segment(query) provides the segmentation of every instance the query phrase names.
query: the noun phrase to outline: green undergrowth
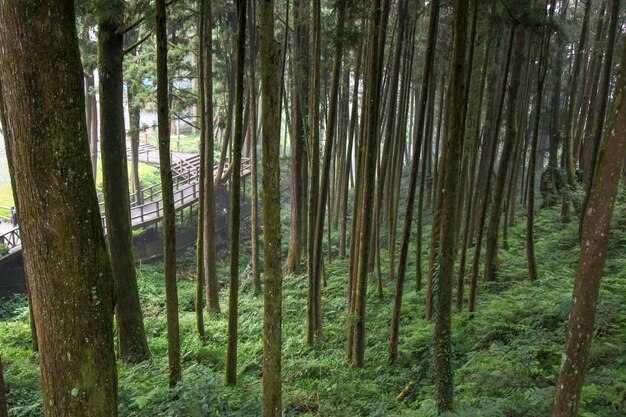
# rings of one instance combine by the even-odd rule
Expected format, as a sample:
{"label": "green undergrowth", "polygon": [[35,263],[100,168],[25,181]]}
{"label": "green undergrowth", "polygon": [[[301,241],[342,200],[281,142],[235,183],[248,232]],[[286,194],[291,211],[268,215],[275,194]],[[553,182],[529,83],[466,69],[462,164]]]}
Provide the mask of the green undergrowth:
{"label": "green undergrowth", "polygon": [[[505,417],[548,416],[562,352],[578,252],[576,222],[562,226],[557,208],[542,210],[536,218],[537,256],[540,280],[533,284],[527,280],[525,242],[525,220],[519,208],[516,226],[509,231],[509,251],[499,250],[499,279],[491,284],[480,281],[476,315],[471,321],[465,312],[453,314],[453,353],[456,411],[447,416]],[[371,275],[368,291],[365,369],[352,369],[345,360],[346,280],[348,260],[336,260],[326,264],[327,286],[323,289],[324,338],[308,347],[305,336],[307,277],[291,275],[284,277],[283,326],[283,403],[285,416],[435,416],[432,356],[432,324],[424,320],[424,292],[415,292],[415,246],[411,246],[401,323],[398,360],[394,365],[388,363],[388,342],[394,284],[389,278],[385,236],[381,236],[384,299],[376,299],[375,273]],[[259,416],[261,408],[262,336],[263,303],[252,295],[248,242],[242,244],[242,275],[239,315],[238,386],[228,388],[224,383],[227,331],[227,290],[221,289],[221,315],[205,318],[206,338],[201,342],[195,334],[193,251],[189,252],[179,264],[179,293],[183,379],[175,391],[167,388],[167,345],[162,264],[144,265],[137,271],[152,359],[136,366],[119,363],[120,416]],[[581,404],[581,416],[611,417],[624,415],[626,384],[626,198],[623,194],[614,214],[608,258],[604,272],[588,372]],[[11,416],[42,416],[37,355],[31,353],[25,296],[15,296],[0,303],[0,338]],[[227,287],[228,268],[226,261],[219,265],[219,276]],[[425,234],[423,259],[426,263],[429,237]],[[395,398],[412,382],[402,401]],[[283,227],[288,231],[288,216],[283,217]],[[338,243],[338,235],[333,231],[332,240]],[[284,233],[283,248],[289,238]]]}

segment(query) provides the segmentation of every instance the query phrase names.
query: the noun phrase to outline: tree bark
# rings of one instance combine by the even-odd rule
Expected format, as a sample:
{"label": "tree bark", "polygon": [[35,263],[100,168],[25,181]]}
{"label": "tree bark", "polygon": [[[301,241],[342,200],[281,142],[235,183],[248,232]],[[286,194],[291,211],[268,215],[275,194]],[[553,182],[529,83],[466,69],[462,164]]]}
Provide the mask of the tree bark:
{"label": "tree bark", "polygon": [[212,56],[213,52],[212,43],[212,16],[211,1],[206,1],[204,9],[204,25],[202,29],[202,43],[204,50],[204,89],[203,93],[205,104],[204,134],[206,143],[204,157],[206,172],[204,180],[204,225],[203,236],[204,269],[206,284],[207,311],[211,314],[220,314],[218,280],[216,260],[215,225],[215,200],[214,195],[215,179],[213,116],[213,75]]}
{"label": "tree bark", "polygon": [[101,223],[89,156],[83,87],[83,74],[79,53],[73,1],[20,1],[0,2],[0,42],[3,46],[3,58],[0,62],[4,104],[18,196],[18,207],[26,273],[33,298],[33,310],[37,327],[44,412],[47,417],[78,415],[94,417],[117,416],[116,368],[113,341],[113,321],[114,291],[112,274]]}
{"label": "tree bark", "polygon": [[307,258],[308,291],[307,306],[307,341],[310,345],[315,338],[321,335],[321,282],[320,277],[315,275],[315,231],[317,219],[317,206],[319,198],[319,152],[320,118],[319,114],[320,98],[321,32],[321,0],[312,0],[312,23],[311,27],[312,39],[312,56],[311,91],[309,113],[310,133],[308,137],[309,167],[309,188],[307,221],[308,225]]}
{"label": "tree bark", "polygon": [[485,281],[492,281],[496,279],[498,269],[497,264],[498,234],[504,201],[506,194],[505,190],[509,168],[516,144],[518,133],[518,124],[519,120],[517,103],[521,101],[519,92],[522,79],[522,70],[525,60],[525,30],[515,25],[511,30],[516,33],[515,50],[515,57],[512,64],[511,83],[508,93],[507,112],[507,135],[504,139],[504,143],[502,148],[493,196],[491,212],[486,237],[485,268]]}
{"label": "tree bark", "polygon": [[281,273],[280,176],[279,156],[280,148],[280,115],[278,111],[278,58],[280,51],[278,42],[274,39],[274,0],[265,0],[260,3],[259,16],[260,40],[260,65],[262,112],[262,140],[264,169],[262,174],[263,190],[262,196],[263,208],[263,221],[265,238],[264,251],[264,314],[263,337],[263,417],[280,417],[282,413],[281,374],[281,336],[282,314],[282,278]]}
{"label": "tree bark", "polygon": [[[607,124],[604,130],[602,145],[599,151],[587,207],[588,215],[584,217],[581,236],[581,251],[573,291],[571,312],[566,335],[565,355],[560,370],[552,413],[552,417],[574,417],[578,415],[578,408],[587,366],[588,355],[592,337],[601,278],[607,254],[611,218],[626,153],[626,102],[624,97],[626,85],[626,71],[622,70],[618,80]],[[626,49],[623,49],[621,60],[622,69],[626,64]]]}
{"label": "tree bark", "polygon": [[466,37],[468,22],[468,0],[455,0],[453,13],[454,21],[453,47],[451,60],[446,115],[446,142],[442,160],[444,176],[440,187],[444,190],[441,208],[440,248],[437,263],[439,282],[434,297],[435,303],[435,359],[438,413],[442,413],[453,408],[453,383],[452,358],[451,321],[452,293],[454,270],[454,263],[456,255],[457,223],[456,218],[459,188],[459,175],[462,162],[464,108],[466,104]]}
{"label": "tree bark", "polygon": [[[410,239],[415,198],[417,187],[417,180],[420,152],[424,136],[424,128],[428,96],[429,85],[434,64],[434,57],[438,27],[439,13],[439,0],[433,0],[431,7],[428,34],[427,47],[424,58],[425,65],[420,88],[419,111],[413,143],[413,158],[409,180],[407,206],[405,212],[403,234],[401,246],[392,316],[390,336],[390,362],[394,363],[397,358],[399,326],[404,284]],[[416,240],[422,239],[419,234]]]}
{"label": "tree bark", "polygon": [[118,349],[118,356],[126,362],[135,363],[145,360],[150,356],[145,333],[135,270],[130,212],[129,192],[123,105],[123,35],[119,30],[123,23],[124,5],[122,0],[107,1],[106,9],[102,4],[101,9],[106,11],[99,17],[98,34],[98,66],[100,85],[100,103],[102,170],[106,220],[106,232],[116,293],[116,304],[115,308]]}
{"label": "tree bark", "polygon": [[170,125],[168,99],[167,37],[166,26],[166,9],[165,0],[156,0],[157,92],[157,105],[160,172],[162,188],[163,204],[164,261],[167,323],[169,376],[169,383],[171,387],[175,386],[181,377],[179,324],[176,267],[176,231],[172,173],[170,155]]}
{"label": "tree bark", "polygon": [[237,34],[236,57],[235,106],[235,127],[233,141],[233,156],[231,161],[232,171],[231,183],[230,238],[230,266],[229,299],[228,344],[226,366],[226,379],[228,385],[235,385],[237,378],[238,306],[239,274],[239,250],[241,167],[241,161],[243,134],[244,86],[243,77],[245,70],[246,8],[247,0],[237,0]]}
{"label": "tree bark", "polygon": [[259,266],[259,248],[258,205],[258,186],[257,153],[257,110],[258,106],[257,97],[256,64],[257,46],[256,19],[256,0],[248,0],[249,17],[248,21],[249,43],[249,83],[250,105],[250,120],[251,156],[250,160],[251,170],[251,239],[252,263],[252,277],[254,296],[261,295],[261,286]]}

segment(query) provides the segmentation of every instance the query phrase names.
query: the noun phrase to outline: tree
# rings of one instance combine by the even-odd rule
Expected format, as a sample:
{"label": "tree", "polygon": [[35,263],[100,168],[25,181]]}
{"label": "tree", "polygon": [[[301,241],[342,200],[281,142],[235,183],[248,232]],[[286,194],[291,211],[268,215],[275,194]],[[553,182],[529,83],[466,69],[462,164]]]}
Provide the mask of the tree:
{"label": "tree", "polygon": [[250,159],[251,171],[251,197],[252,201],[251,208],[251,240],[252,262],[252,273],[254,292],[255,296],[261,294],[261,287],[259,265],[259,256],[258,197],[258,191],[257,124],[257,109],[258,105],[257,94],[256,67],[257,44],[256,21],[256,0],[248,0],[249,17],[248,22],[249,44],[249,83],[250,105],[249,104],[250,118],[249,133],[251,141],[251,155]]}
{"label": "tree", "polygon": [[237,35],[236,58],[235,105],[235,129],[233,141],[231,197],[230,222],[230,267],[229,300],[228,345],[226,367],[226,375],[227,383],[231,385],[236,384],[237,356],[238,306],[239,274],[239,243],[240,207],[241,156],[243,135],[243,94],[244,86],[243,77],[245,70],[246,8],[246,0],[237,0]]}
{"label": "tree", "polygon": [[106,222],[106,232],[116,292],[116,303],[115,307],[118,348],[118,353],[121,359],[128,362],[141,362],[150,356],[145,334],[134,262],[130,209],[123,99],[123,57],[124,51],[122,27],[124,11],[124,2],[120,0],[99,2],[100,19],[98,26],[98,65],[100,88],[100,137]]}
{"label": "tree", "polygon": [[114,294],[112,273],[102,228],[89,155],[83,86],[83,73],[80,60],[73,1],[11,1],[0,2],[0,42],[3,46],[3,58],[0,64],[4,103],[16,182],[25,267],[33,297],[33,308],[39,343],[42,394],[45,415],[51,417],[77,415],[110,417],[117,415],[116,367],[113,345],[113,318]]}
{"label": "tree", "polygon": [[512,63],[511,84],[508,92],[507,115],[507,132],[501,152],[494,190],[491,214],[487,230],[486,241],[485,266],[485,281],[495,280],[497,273],[497,262],[498,236],[504,201],[506,194],[505,190],[509,169],[518,137],[518,126],[519,120],[517,103],[521,101],[520,90],[522,79],[522,70],[525,60],[526,39],[525,30],[514,25],[511,30],[515,33],[515,56]]}
{"label": "tree", "polygon": [[309,188],[307,222],[308,226],[307,257],[308,292],[307,303],[307,341],[310,345],[315,338],[321,336],[321,277],[315,274],[315,240],[319,192],[319,147],[320,123],[319,108],[320,104],[321,26],[321,0],[312,0],[312,23],[311,27],[312,39],[312,55],[311,88],[309,115],[309,130],[308,141],[309,163]]}
{"label": "tree", "polygon": [[263,417],[278,417],[282,416],[281,365],[282,287],[281,269],[280,180],[279,153],[280,149],[280,114],[278,110],[278,66],[280,49],[274,35],[274,0],[264,0],[260,2],[259,13],[260,45],[260,68],[262,111],[261,115],[263,163],[262,183],[263,189],[262,197],[263,211],[264,243],[264,312],[263,337]]}
{"label": "tree", "polygon": [[293,85],[291,91],[292,112],[291,147],[291,228],[287,258],[285,264],[285,273],[300,273],[302,247],[306,241],[307,231],[306,215],[307,211],[307,180],[308,174],[306,136],[308,128],[306,121],[309,107],[309,86],[310,82],[309,53],[309,27],[307,19],[310,13],[310,0],[294,0],[293,8],[294,22],[294,39],[292,43],[291,64],[293,76]]}
{"label": "tree", "polygon": [[361,168],[357,168],[356,187],[361,188],[361,195],[355,195],[355,201],[360,198],[358,218],[353,216],[353,222],[358,222],[358,239],[351,239],[351,254],[350,262],[354,269],[354,276],[348,278],[353,282],[349,287],[349,303],[350,312],[348,332],[353,334],[348,336],[348,349],[352,352],[350,356],[354,367],[364,367],[365,339],[365,311],[367,296],[367,281],[371,234],[374,215],[374,185],[378,140],[378,122],[382,76],[382,54],[380,50],[385,33],[383,21],[386,25],[389,9],[389,0],[376,0],[371,2],[369,14],[368,54],[367,63],[367,75],[364,82],[363,109],[365,123],[362,124],[359,154]]}
{"label": "tree", "polygon": [[434,54],[435,50],[439,16],[439,0],[434,0],[431,5],[426,54],[425,55],[425,63],[420,90],[419,112],[415,137],[413,144],[413,159],[410,172],[407,205],[404,220],[404,225],[394,300],[390,336],[390,361],[394,363],[397,357],[399,324],[403,293],[404,281],[405,277],[415,197],[417,186],[417,180],[420,150],[422,144],[428,95],[428,87],[431,80],[431,75],[434,64]]}
{"label": "tree", "polygon": [[205,159],[206,149],[206,137],[204,125],[206,121],[206,99],[204,93],[205,89],[205,85],[204,63],[205,59],[204,54],[203,34],[206,2],[205,0],[198,0],[198,6],[199,10],[198,17],[198,59],[197,63],[198,85],[198,115],[199,137],[199,153],[200,157],[199,174],[198,212],[196,254],[196,295],[195,300],[196,328],[199,338],[203,339],[205,335],[203,310],[204,296],[204,282],[206,278],[204,261],[204,247],[205,199],[205,178],[207,174],[207,164],[210,170],[211,182],[212,185],[213,164]]}
{"label": "tree", "polygon": [[578,409],[584,380],[596,313],[596,309],[602,273],[606,258],[611,218],[626,154],[626,70],[626,48],[622,50],[621,69],[607,123],[604,129],[602,144],[598,156],[586,210],[588,214],[583,220],[581,238],[581,248],[573,291],[571,311],[566,335],[565,354],[560,370],[552,413],[552,417],[573,417],[578,415]]}
{"label": "tree", "polygon": [[204,98],[205,108],[203,112],[204,118],[203,122],[205,145],[204,159],[206,172],[204,180],[204,203],[203,207],[204,231],[203,244],[204,270],[206,282],[206,289],[207,309],[209,313],[217,314],[221,311],[219,306],[218,281],[216,259],[215,226],[215,205],[214,188],[216,180],[214,180],[214,153],[213,98],[213,80],[212,11],[211,1],[206,1],[202,10],[204,14],[202,33],[202,42],[204,62],[204,84]]}
{"label": "tree", "polygon": [[535,209],[534,204],[537,155],[539,132],[544,86],[546,73],[550,39],[550,32],[544,29],[544,32],[539,35],[538,57],[535,106],[535,118],[533,124],[531,147],[529,159],[528,178],[527,222],[526,229],[526,240],[529,280],[534,282],[537,278],[537,273],[534,240],[534,215]]}
{"label": "tree", "polygon": [[440,233],[440,245],[437,265],[438,285],[434,295],[435,305],[435,359],[438,413],[442,413],[453,408],[453,399],[451,320],[452,293],[457,234],[457,222],[456,218],[459,188],[459,175],[462,162],[464,109],[466,105],[466,37],[468,22],[468,0],[455,0],[453,14],[454,24],[452,58],[450,65],[450,71],[446,117],[447,131],[442,158],[443,181],[440,186],[444,190],[440,214],[435,212],[434,217],[441,216],[440,230],[434,230],[433,233]]}
{"label": "tree", "polygon": [[168,99],[167,39],[166,20],[166,9],[165,0],[156,0],[157,83],[157,106],[158,128],[160,171],[163,201],[164,258],[167,322],[169,376],[169,383],[172,388],[181,377],[180,352],[180,345],[176,267],[176,235],[175,210],[170,150],[170,125]]}
{"label": "tree", "polygon": [[316,227],[311,236],[314,240],[313,263],[313,275],[312,280],[314,284],[315,308],[315,319],[318,335],[321,331],[321,307],[320,303],[321,289],[322,255],[322,245],[325,213],[327,200],[330,193],[330,173],[333,145],[333,139],[335,132],[337,117],[337,106],[342,58],[344,29],[346,13],[346,0],[340,0],[337,6],[336,42],[333,60],[333,64],[328,119],[323,160],[322,174],[317,211]]}

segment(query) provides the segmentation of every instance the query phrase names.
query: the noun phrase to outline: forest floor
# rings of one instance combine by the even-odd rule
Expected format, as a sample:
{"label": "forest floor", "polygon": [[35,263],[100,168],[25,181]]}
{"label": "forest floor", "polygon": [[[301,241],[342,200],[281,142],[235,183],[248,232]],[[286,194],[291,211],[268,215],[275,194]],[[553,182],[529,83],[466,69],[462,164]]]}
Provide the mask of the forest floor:
{"label": "forest floor", "polygon": [[[542,209],[536,218],[537,258],[540,279],[533,284],[527,280],[524,234],[526,221],[519,208],[516,226],[509,231],[509,251],[499,251],[500,277],[495,283],[480,282],[475,319],[468,319],[466,311],[453,314],[454,376],[457,413],[447,416],[517,417],[548,416],[562,352],[578,254],[577,223],[561,225],[558,209]],[[389,327],[395,282],[388,280],[388,264],[384,249],[382,260],[385,294],[381,301],[376,298],[374,273],[369,281],[366,326],[366,368],[353,370],[344,359],[347,259],[326,263],[327,287],[323,289],[324,339],[308,347],[305,336],[307,277],[291,275],[284,277],[283,326],[283,403],[285,416],[433,416],[435,408],[431,349],[433,325],[424,318],[424,292],[415,292],[415,249],[412,245],[402,313],[398,363],[388,364]],[[244,243],[241,264],[242,278],[239,311],[239,343],[238,386],[224,386],[227,327],[227,291],[221,291],[221,315],[205,318],[206,340],[202,343],[195,334],[193,250],[179,263],[179,289],[183,380],[174,391],[167,387],[167,347],[162,264],[142,265],[137,271],[152,360],[139,365],[119,364],[120,416],[259,416],[261,408],[261,377],[263,298],[252,296],[249,259],[249,243]],[[626,215],[626,188],[622,190],[614,215],[609,250],[604,274],[580,415],[601,417],[624,416],[626,404]],[[42,416],[38,356],[31,351],[26,299],[20,295],[0,301],[0,343],[11,417]],[[283,220],[283,248],[288,244],[288,207]],[[227,282],[227,258],[218,266],[221,280]],[[412,381],[408,394],[400,402],[395,398]],[[426,229],[423,259],[427,263],[428,233]],[[333,242],[339,241],[333,231]]]}

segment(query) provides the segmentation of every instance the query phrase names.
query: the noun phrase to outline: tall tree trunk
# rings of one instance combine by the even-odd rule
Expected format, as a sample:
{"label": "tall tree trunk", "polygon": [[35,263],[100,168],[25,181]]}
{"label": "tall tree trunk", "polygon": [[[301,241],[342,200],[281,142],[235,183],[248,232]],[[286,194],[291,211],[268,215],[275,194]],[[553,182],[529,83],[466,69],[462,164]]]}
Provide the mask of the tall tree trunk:
{"label": "tall tree trunk", "polygon": [[508,92],[507,113],[507,134],[502,148],[493,196],[492,208],[486,235],[485,270],[485,281],[495,281],[498,271],[497,263],[498,235],[504,201],[506,194],[505,190],[508,174],[518,135],[518,124],[519,120],[517,103],[521,101],[519,92],[522,79],[522,68],[526,59],[525,54],[525,30],[514,25],[511,31],[516,32],[515,55],[512,65],[511,84]]}
{"label": "tall tree trunk", "polygon": [[235,127],[233,141],[233,156],[231,162],[232,169],[231,190],[231,207],[230,214],[231,218],[230,243],[230,266],[229,299],[228,342],[226,366],[226,380],[229,385],[236,385],[237,373],[238,307],[239,273],[240,198],[241,176],[241,160],[243,133],[244,87],[243,77],[245,70],[246,9],[247,0],[237,0],[237,34],[236,57],[235,106]]}
{"label": "tall tree trunk", "polygon": [[534,217],[535,183],[539,130],[545,79],[549,49],[550,33],[541,35],[538,53],[537,78],[537,92],[535,100],[535,116],[532,135],[531,148],[529,159],[528,178],[527,222],[526,231],[526,239],[529,280],[533,283],[537,278],[537,273],[534,242]]}
{"label": "tall tree trunk", "polygon": [[309,11],[309,0],[294,0],[293,8],[294,26],[294,33],[292,57],[290,62],[292,62],[293,84],[291,91],[292,106],[291,155],[291,222],[289,246],[285,268],[286,273],[299,273],[303,247],[306,241],[306,209],[307,205],[306,194],[307,165],[306,152],[306,133],[309,129],[306,125],[306,117],[309,107],[309,27],[307,22]]}
{"label": "tall tree trunk", "polygon": [[438,413],[442,413],[453,408],[453,385],[451,323],[452,291],[456,252],[457,228],[457,210],[459,187],[459,175],[462,162],[464,109],[466,105],[466,52],[468,17],[468,0],[455,0],[453,13],[454,21],[453,47],[451,60],[446,117],[447,124],[445,142],[442,161],[444,174],[441,188],[446,190],[443,194],[441,209],[441,229],[433,231],[441,233],[439,256],[436,267],[439,281],[434,297],[435,303],[435,359]]}
{"label": "tall tree trunk", "polygon": [[7,120],[5,135],[9,137],[16,184],[25,269],[31,291],[38,338],[44,413],[49,417],[82,415],[109,417],[117,415],[116,368],[113,341],[113,319],[114,293],[112,273],[103,233],[91,169],[86,126],[83,76],[75,24],[74,1],[10,1],[0,2],[0,42],[3,46],[3,58],[0,62],[4,106]]}
{"label": "tall tree trunk", "polygon": [[[552,417],[574,417],[578,415],[578,408],[587,366],[588,355],[592,337],[601,278],[607,254],[611,219],[626,153],[626,102],[624,97],[626,86],[626,72],[622,70],[618,80],[607,124],[604,130],[602,144],[598,156],[587,206],[587,213],[593,214],[584,217],[581,236],[582,246],[573,291],[571,312],[566,335],[565,355],[561,367],[557,384],[554,405],[552,412]],[[622,69],[626,64],[626,49],[623,49],[621,60]]]}
{"label": "tall tree trunk", "polygon": [[315,313],[317,325],[316,331],[319,337],[322,329],[320,296],[321,292],[322,247],[324,220],[327,199],[329,194],[330,168],[337,116],[337,106],[342,59],[343,49],[343,36],[346,13],[346,0],[338,0],[337,9],[336,37],[338,40],[335,45],[328,117],[323,162],[321,183],[319,194],[316,225],[314,237],[313,279],[316,300],[314,304],[316,309]]}
{"label": "tall tree trunk", "polygon": [[[410,239],[417,182],[418,169],[420,157],[420,151],[424,136],[424,128],[428,96],[429,85],[433,68],[439,17],[439,0],[432,0],[428,32],[427,48],[425,52],[425,65],[420,87],[419,113],[416,124],[415,137],[413,141],[413,158],[409,180],[407,205],[405,213],[403,233],[393,307],[390,336],[390,361],[394,363],[397,358],[399,326],[404,284]],[[418,235],[416,240],[420,241],[422,237]]]}
{"label": "tall tree trunk", "polygon": [[282,281],[280,260],[281,252],[280,195],[280,168],[279,163],[280,139],[280,115],[278,111],[278,65],[279,45],[274,36],[274,0],[260,2],[259,17],[260,39],[260,66],[262,109],[262,137],[264,170],[262,174],[263,188],[262,198],[263,204],[263,221],[265,238],[264,251],[264,307],[263,346],[263,417],[280,417],[282,413],[281,374],[281,335],[282,313]]}
{"label": "tall tree trunk", "polygon": [[204,62],[204,100],[205,104],[204,115],[204,125],[205,150],[204,157],[206,173],[204,180],[204,214],[203,247],[204,269],[206,284],[207,311],[211,314],[216,314],[220,313],[216,256],[215,229],[215,201],[214,194],[215,180],[213,116],[213,94],[212,57],[213,53],[212,42],[212,24],[211,1],[203,0],[206,2],[203,10],[204,14],[204,25],[202,29],[202,42]]}
{"label": "tall tree trunk", "polygon": [[[127,96],[129,119],[129,135],[131,150],[131,186],[135,199],[135,205],[143,205],[142,191],[139,176],[139,153],[140,131],[140,124],[141,104],[138,100],[140,85],[139,78],[136,73],[127,79]],[[138,40],[138,31],[133,29],[131,37],[129,36],[131,44],[135,44]],[[132,51],[134,56],[138,56],[139,52],[136,46]]]}
{"label": "tall tree trunk", "polygon": [[361,175],[361,185],[356,185],[363,187],[360,205],[358,251],[350,254],[356,256],[355,263],[357,273],[355,274],[353,308],[355,313],[353,329],[352,367],[364,367],[365,339],[365,315],[370,238],[372,229],[374,202],[374,186],[378,141],[378,122],[382,75],[382,54],[380,48],[384,41],[386,29],[382,28],[386,24],[389,7],[389,0],[373,0],[371,4],[369,19],[368,65],[363,104],[363,110],[365,114],[365,125],[363,129],[359,149],[363,156],[363,167]]}
{"label": "tall tree trunk", "polygon": [[169,383],[172,388],[181,377],[179,324],[176,267],[176,235],[175,210],[170,150],[170,126],[168,98],[167,40],[166,21],[166,9],[165,0],[156,0],[157,92],[157,105],[160,172],[162,188],[163,210],[164,258],[167,325],[169,376]]}
{"label": "tall tree trunk", "polygon": [[[206,139],[204,125],[206,120],[204,86],[204,56],[203,33],[205,14],[206,0],[198,0],[197,4],[199,9],[198,20],[198,52],[197,68],[198,86],[198,116],[199,138],[199,157],[200,155],[199,176],[198,213],[196,255],[196,295],[195,299],[196,329],[200,339],[204,339],[205,334],[203,309],[204,299],[204,282],[206,278],[204,264],[204,222],[205,224],[204,209],[205,202],[204,191],[204,186],[207,167],[207,162],[204,157],[206,150]],[[212,174],[212,163],[208,163],[208,168]]]}
{"label": "tall tree trunk", "polygon": [[116,319],[118,354],[123,361],[134,363],[142,361],[149,357],[149,352],[143,322],[134,262],[130,209],[123,103],[123,35],[119,29],[123,23],[124,5],[122,0],[107,1],[107,13],[100,16],[98,35],[98,66],[100,85],[100,104],[102,168],[106,219],[106,232],[116,293]]}
{"label": "tall tree trunk", "polygon": [[248,0],[249,16],[248,22],[249,44],[249,81],[250,103],[250,125],[249,129],[251,137],[251,158],[250,162],[251,168],[251,238],[252,264],[252,275],[254,296],[261,294],[261,287],[259,265],[259,258],[258,197],[257,144],[257,111],[258,105],[257,101],[256,66],[257,43],[256,24],[256,0]]}
{"label": "tall tree trunk", "polygon": [[317,207],[319,196],[319,145],[320,123],[319,108],[320,104],[321,42],[321,7],[320,0],[312,0],[312,23],[311,28],[312,38],[312,60],[310,105],[309,112],[310,133],[308,137],[309,167],[309,180],[308,213],[307,217],[308,225],[307,256],[308,292],[307,305],[307,341],[310,345],[315,337],[319,337],[321,330],[321,307],[319,301],[321,297],[321,281],[315,275],[315,247],[315,230],[317,218]]}
{"label": "tall tree trunk", "polygon": [[475,303],[477,284],[480,266],[480,258],[481,248],[488,203],[492,173],[498,146],[498,136],[502,113],[506,87],[511,60],[513,46],[514,30],[511,29],[507,46],[506,61],[498,88],[497,103],[495,109],[495,120],[490,135],[487,151],[485,168],[483,186],[477,191],[481,195],[476,214],[478,222],[475,230],[476,236],[469,291],[468,310],[471,318],[475,310]]}
{"label": "tall tree trunk", "polygon": [[[18,218],[22,218],[19,212],[19,197],[17,191],[16,178],[12,155],[12,147],[8,132],[8,124],[6,117],[3,100],[2,83],[0,79],[0,126],[2,130],[4,141],[8,168],[14,205],[17,209],[17,214]],[[36,326],[34,321],[33,302],[32,295],[29,284],[29,280],[24,270],[24,279],[27,293],[29,316],[29,321],[31,337],[31,345],[34,352],[38,352],[38,340]]]}
{"label": "tall tree trunk", "polygon": [[[601,144],[603,131],[608,103],[613,59],[615,47],[617,28],[619,23],[620,7],[620,0],[613,0],[610,2],[611,8],[611,15],[608,30],[608,37],[606,49],[605,61],[599,90],[597,95],[599,99],[598,110],[593,129],[593,134],[588,174],[586,177],[585,187],[586,193],[581,212],[582,221],[586,216],[590,188],[595,174],[595,169]],[[585,222],[581,221],[581,230]]]}
{"label": "tall tree trunk", "polygon": [[569,222],[571,218],[571,198],[570,194],[575,184],[575,172],[574,151],[573,153],[575,130],[574,119],[578,106],[577,94],[578,90],[578,82],[580,75],[583,62],[583,58],[588,32],[588,25],[590,17],[591,4],[591,0],[586,3],[582,24],[580,38],[574,60],[574,65],[569,95],[569,104],[566,117],[565,128],[567,133],[565,138],[563,151],[565,162],[565,170],[568,189],[563,195],[563,201],[561,213],[561,220],[564,222]]}

